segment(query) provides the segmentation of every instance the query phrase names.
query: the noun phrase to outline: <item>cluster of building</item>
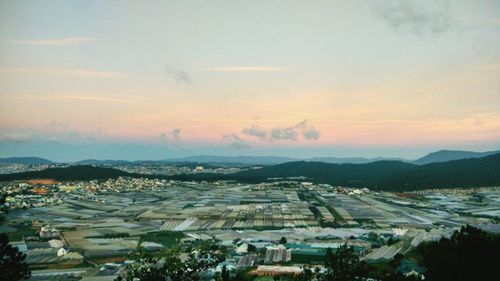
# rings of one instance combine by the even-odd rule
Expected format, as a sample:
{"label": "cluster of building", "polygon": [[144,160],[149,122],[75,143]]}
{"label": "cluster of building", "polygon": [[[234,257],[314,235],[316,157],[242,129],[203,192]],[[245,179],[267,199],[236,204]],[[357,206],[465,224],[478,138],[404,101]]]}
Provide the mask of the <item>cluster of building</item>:
{"label": "cluster of building", "polygon": [[10,209],[5,224],[0,230],[13,237],[12,244],[26,254],[29,262],[34,268],[62,264],[65,269],[34,270],[34,281],[56,275],[76,275],[83,280],[91,278],[115,278],[123,266],[133,261],[130,256],[140,251],[160,252],[173,245],[185,245],[201,239],[216,239],[228,248],[228,256],[224,264],[229,269],[250,269],[257,275],[299,274],[304,266],[313,265],[321,269],[328,248],[335,249],[344,244],[350,245],[361,258],[368,262],[390,261],[397,253],[406,253],[425,241],[432,241],[449,236],[462,225],[473,224],[493,232],[500,232],[500,188],[488,188],[457,192],[444,190],[409,193],[374,192],[366,189],[355,189],[302,182],[274,182],[259,184],[242,184],[231,182],[184,182],[153,179],[120,178],[104,181],[49,182],[39,181],[1,183],[0,187]]}
{"label": "cluster of building", "polygon": [[179,164],[175,165],[171,164],[157,164],[141,163],[143,164],[125,165],[119,165],[115,166],[115,168],[131,173],[135,173],[149,175],[164,175],[168,176],[186,174],[212,173],[221,174],[231,174],[240,172],[248,168],[239,167],[216,165],[210,165],[208,166],[188,164],[183,165]]}

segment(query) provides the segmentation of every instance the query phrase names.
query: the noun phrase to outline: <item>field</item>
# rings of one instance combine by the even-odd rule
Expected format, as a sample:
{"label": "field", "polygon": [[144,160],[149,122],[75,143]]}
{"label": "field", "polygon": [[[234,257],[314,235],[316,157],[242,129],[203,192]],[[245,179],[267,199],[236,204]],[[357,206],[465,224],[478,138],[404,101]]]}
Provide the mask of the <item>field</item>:
{"label": "field", "polygon": [[16,241],[23,240],[24,237],[32,236],[36,236],[38,235],[35,229],[34,229],[30,226],[24,225],[20,224],[22,225],[18,225],[12,226],[17,229],[17,231],[11,232],[6,233],[10,241]]}
{"label": "field", "polygon": [[30,184],[39,184],[46,185],[52,184],[56,184],[60,183],[58,182],[53,179],[33,179],[25,181]]}
{"label": "field", "polygon": [[141,241],[146,241],[153,242],[161,244],[166,247],[169,248],[173,247],[179,244],[180,240],[186,236],[181,232],[167,231],[160,231],[158,232],[151,232],[141,236]]}

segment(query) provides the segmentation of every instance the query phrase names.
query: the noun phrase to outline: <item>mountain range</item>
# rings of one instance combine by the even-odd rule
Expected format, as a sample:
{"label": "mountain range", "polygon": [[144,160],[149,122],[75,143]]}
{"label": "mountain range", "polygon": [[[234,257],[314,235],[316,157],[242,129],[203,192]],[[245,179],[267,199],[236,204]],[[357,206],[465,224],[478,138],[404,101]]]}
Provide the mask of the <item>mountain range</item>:
{"label": "mountain range", "polygon": [[17,180],[37,178],[50,178],[58,180],[82,180],[115,178],[121,176],[154,178],[195,181],[203,181],[234,180],[239,182],[256,183],[274,180],[287,180],[300,178],[299,181],[308,181],[329,184],[336,186],[365,187],[375,190],[401,191],[434,188],[447,188],[493,186],[500,186],[500,153],[479,158],[472,158],[420,165],[398,161],[380,161],[364,164],[334,164],[319,162],[298,161],[266,166],[255,169],[250,169],[234,174],[190,174],[171,176],[133,174],[112,168],[98,167],[86,165],[72,166],[65,168],[52,168],[39,171],[0,175],[0,181]]}
{"label": "mountain range", "polygon": [[0,164],[16,164],[31,165],[50,164],[54,163],[51,161],[43,158],[35,157],[11,157],[7,158],[0,158]]}
{"label": "mountain range", "polygon": [[[412,161],[400,158],[391,158],[379,157],[373,158],[351,157],[319,157],[303,159],[287,157],[273,156],[212,156],[208,155],[194,156],[153,161],[153,160],[144,161],[108,160],[104,160],[88,159],[75,162],[71,164],[84,165],[131,165],[149,163],[154,164],[183,163],[217,164],[246,165],[275,165],[290,162],[304,161],[330,163],[331,164],[363,164],[381,161],[401,161],[420,165],[464,159],[473,158],[478,158],[495,154],[500,153],[500,150],[484,152],[463,151],[451,150],[441,150],[439,151],[430,153],[421,158]],[[14,157],[10,158],[0,158],[0,163],[36,164],[50,164],[55,162],[46,159],[35,157]]]}
{"label": "mountain range", "polygon": [[425,156],[414,161],[412,163],[418,164],[420,165],[433,163],[444,162],[455,160],[474,158],[479,158],[500,153],[500,150],[483,152],[462,151],[452,150],[441,150],[439,151],[430,153]]}

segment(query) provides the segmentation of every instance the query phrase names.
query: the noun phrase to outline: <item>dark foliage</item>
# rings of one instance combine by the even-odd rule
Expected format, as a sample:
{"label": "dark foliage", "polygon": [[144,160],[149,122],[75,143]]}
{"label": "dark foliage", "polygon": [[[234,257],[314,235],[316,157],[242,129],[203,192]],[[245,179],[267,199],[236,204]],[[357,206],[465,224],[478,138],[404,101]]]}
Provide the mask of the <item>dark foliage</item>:
{"label": "dark foliage", "polygon": [[224,260],[226,255],[225,248],[216,243],[209,241],[201,244],[189,254],[187,260],[183,261],[180,258],[180,251],[177,247],[168,251],[164,257],[160,258],[145,256],[138,261],[128,266],[122,276],[119,277],[118,280],[132,281],[136,278],[140,280],[157,281],[171,280],[172,281],[196,281],[200,279],[200,273],[207,269],[215,266]]}
{"label": "dark foliage", "polygon": [[361,269],[364,263],[360,263],[358,256],[354,252],[352,248],[344,244],[339,247],[335,252],[330,248],[327,249],[326,254],[326,261],[325,266],[327,270],[325,274],[319,276],[319,280],[330,281],[342,281],[361,280],[363,273]]}
{"label": "dark foliage", "polygon": [[26,256],[18,251],[18,249],[9,245],[9,241],[8,236],[2,233],[0,236],[0,280],[4,280],[15,281],[24,279],[29,278],[31,274],[27,264],[25,261]]}
{"label": "dark foliage", "polygon": [[285,237],[281,237],[280,241],[279,239],[279,244],[284,244],[282,245],[287,244],[287,239]]}
{"label": "dark foliage", "polygon": [[248,246],[247,251],[250,252],[256,252],[257,250],[256,246],[252,244],[248,244]]}
{"label": "dark foliage", "polygon": [[1,175],[0,176],[0,181],[5,181],[25,179],[38,179],[42,178],[44,179],[67,180],[85,180],[100,179],[117,178],[121,176],[125,176],[134,175],[123,171],[111,168],[98,167],[87,165],[81,165],[79,166],[72,166],[64,168],[51,168],[40,171],[34,171]]}
{"label": "dark foliage", "polygon": [[443,281],[490,280],[494,280],[493,276],[498,276],[498,259],[500,251],[500,236],[488,234],[476,228],[469,226],[465,226],[459,231],[455,232],[450,239],[444,238],[436,242],[426,243],[419,246],[415,251],[422,259],[422,263],[427,269],[426,276],[426,280],[435,281]]}

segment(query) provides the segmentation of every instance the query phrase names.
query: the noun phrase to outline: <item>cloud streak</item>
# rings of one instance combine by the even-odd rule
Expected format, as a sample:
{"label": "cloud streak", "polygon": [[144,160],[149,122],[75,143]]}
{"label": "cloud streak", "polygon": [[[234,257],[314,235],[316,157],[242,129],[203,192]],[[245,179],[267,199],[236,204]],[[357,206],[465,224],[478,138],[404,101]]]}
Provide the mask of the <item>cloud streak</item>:
{"label": "cloud streak", "polygon": [[25,133],[9,133],[1,135],[0,136],[0,142],[5,143],[22,143],[29,142],[33,139],[32,138],[31,134]]}
{"label": "cloud streak", "polygon": [[95,96],[73,95],[49,95],[47,96],[4,96],[3,98],[15,100],[37,100],[60,101],[68,100],[81,101],[100,102],[121,103],[130,103],[134,101],[129,99],[123,98],[101,97]]}
{"label": "cloud streak", "polygon": [[48,69],[26,68],[8,68],[6,69],[0,69],[0,73],[9,74],[14,74],[14,75],[18,74],[22,75],[29,74],[52,75],[57,76],[68,76],[79,77],[109,78],[120,77],[125,75],[119,72],[99,71],[94,70],[72,69]]}
{"label": "cloud streak", "polygon": [[49,39],[35,40],[11,40],[12,43],[20,45],[43,46],[73,46],[85,44],[91,42],[98,40],[98,39],[87,37],[68,37],[66,38]]}
{"label": "cloud streak", "polygon": [[216,72],[285,72],[290,70],[287,68],[282,67],[264,66],[232,66],[230,67],[211,67],[206,69],[207,71]]}

